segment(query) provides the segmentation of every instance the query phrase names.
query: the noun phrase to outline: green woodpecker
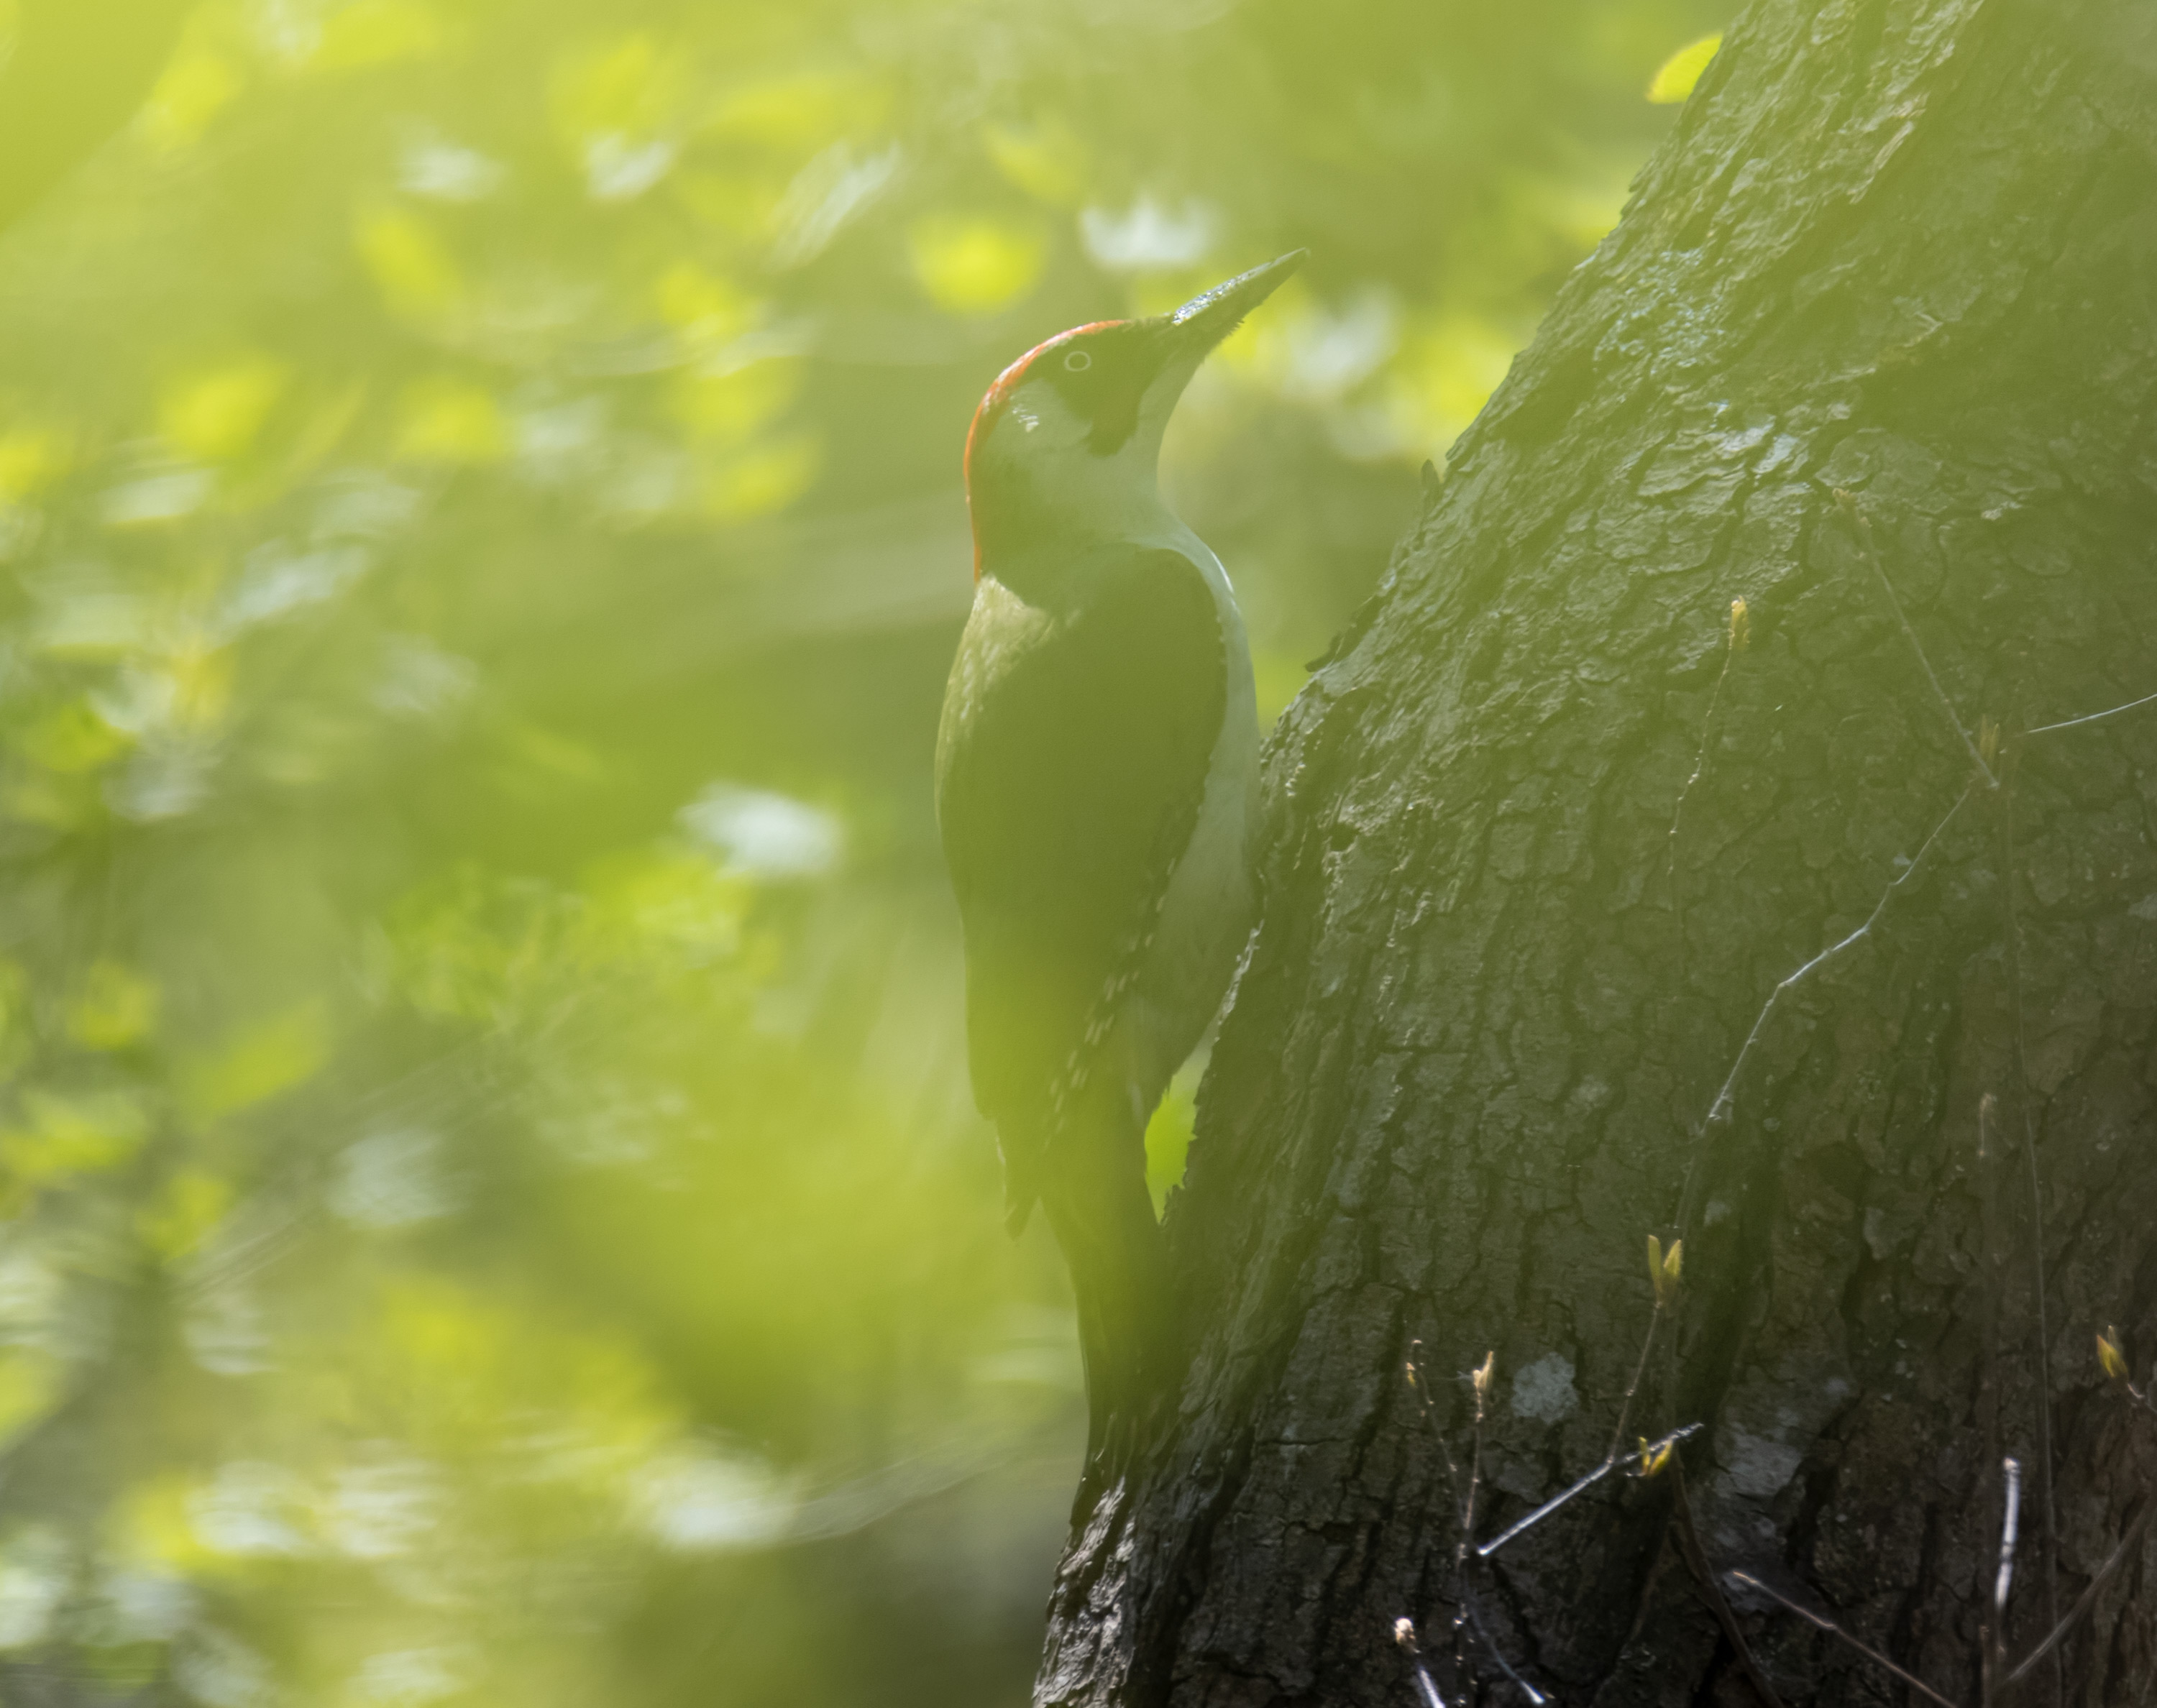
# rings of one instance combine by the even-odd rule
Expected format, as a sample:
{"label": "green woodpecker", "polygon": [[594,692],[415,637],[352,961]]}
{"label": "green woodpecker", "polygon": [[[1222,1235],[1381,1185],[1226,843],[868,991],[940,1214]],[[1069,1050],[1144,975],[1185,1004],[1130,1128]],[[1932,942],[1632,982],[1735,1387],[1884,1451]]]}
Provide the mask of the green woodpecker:
{"label": "green woodpecker", "polygon": [[1259,739],[1251,664],[1243,620],[1220,561],[1161,499],[1157,457],[1167,419],[1198,365],[1305,258],[1300,250],[1230,280],[1166,316],[1084,325],[1044,342],[1001,373],[982,399],[968,434],[964,468],[975,543],[976,595],[943,702],[936,777],[939,827],[965,930],[969,1054],[976,1100],[998,1131],[1014,1233],[1039,1201],[1066,1258],[1077,1296],[1096,1449],[1110,1420],[1176,1377],[1178,1340],[1145,1176],[1144,1130],[1161,1095],[1215,1016],[1254,921],[1252,858]]}

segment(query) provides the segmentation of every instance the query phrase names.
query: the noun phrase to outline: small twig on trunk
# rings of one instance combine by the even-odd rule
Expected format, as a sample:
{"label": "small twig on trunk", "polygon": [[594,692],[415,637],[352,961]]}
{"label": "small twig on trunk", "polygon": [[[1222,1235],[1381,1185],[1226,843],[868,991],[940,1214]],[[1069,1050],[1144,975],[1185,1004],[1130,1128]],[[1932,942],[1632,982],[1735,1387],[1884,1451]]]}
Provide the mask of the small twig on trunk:
{"label": "small twig on trunk", "polygon": [[1403,1617],[1396,1620],[1393,1629],[1395,1642],[1407,1654],[1424,1708],[1449,1708],[1423,1659],[1417,1639],[1413,1620]]}
{"label": "small twig on trunk", "polygon": [[1677,867],[1678,841],[1683,810],[1690,793],[1707,769],[1717,710],[1737,653],[1746,647],[1749,634],[1748,607],[1742,597],[1731,602],[1722,665],[1712,689],[1703,722],[1695,764],[1677,798],[1666,840],[1666,868],[1677,946],[1681,959],[1684,953],[1682,887]]}
{"label": "small twig on trunk", "polygon": [[1605,1464],[1614,1463],[1618,1458],[1631,1407],[1642,1380],[1662,1316],[1662,1308],[1659,1300],[1651,1315],[1649,1329],[1630,1380],[1624,1395],[1619,1412],[1605,1458]]}
{"label": "small twig on trunk", "polygon": [[1674,1460],[1675,1487],[1674,1510],[1680,1551],[1702,1594],[1715,1615],[1745,1675],[1765,1708],[1784,1708],[1781,1700],[1759,1665],[1711,1569],[1692,1517],[1682,1465]]}
{"label": "small twig on trunk", "polygon": [[1640,1389],[1665,1311],[1677,1298],[1682,1268],[1683,1238],[1676,1237],[1666,1253],[1655,1236],[1650,1233],[1646,1241],[1648,1269],[1652,1289],[1652,1311],[1647,1333],[1624,1397],[1605,1458],[1606,1464],[1617,1459],[1634,1399]]}
{"label": "small twig on trunk", "polygon": [[1476,1556],[1485,1559],[1564,1505],[1622,1464],[1637,1462],[1645,1465],[1668,1448],[1698,1433],[1702,1426],[1696,1422],[1684,1426],[1619,1460],[1606,1460],[1555,1496],[1521,1519],[1493,1540],[1475,1548]]}
{"label": "small twig on trunk", "polygon": [[1611,1445],[1603,1458],[1606,1464],[1614,1464],[1618,1460],[1618,1448],[1624,1444],[1624,1424],[1633,1411],[1633,1396],[1640,1392],[1640,1379],[1648,1367],[1648,1353],[1655,1350],[1655,1332],[1663,1322],[1663,1306],[1656,1304],[1654,1315],[1648,1319],[1648,1339],[1640,1343],[1640,1360],[1633,1366],[1633,1380],[1624,1385],[1624,1401],[1618,1407],[1618,1428],[1611,1431]]}
{"label": "small twig on trunk", "polygon": [[1943,1708],[1962,1707],[1932,1688],[1923,1681],[1845,1630],[1833,1619],[1815,1613],[1784,1596],[1759,1579],[1741,1571],[1732,1571],[1728,1575],[1732,1580],[1765,1595],[1820,1630],[1833,1636]]}
{"label": "small twig on trunk", "polygon": [[1469,1675],[1465,1630],[1469,1608],[1469,1551],[1473,1542],[1475,1509],[1480,1487],[1482,1434],[1487,1399],[1495,1369],[1494,1348],[1470,1376],[1474,1399],[1474,1417],[1471,1457],[1465,1498],[1461,1505],[1453,1562],[1452,1590],[1456,1602],[1453,1626],[1455,1664],[1463,1676]]}
{"label": "small twig on trunk", "polygon": [[[2005,1611],[2013,1577],[2021,1500],[2021,1468],[2018,1460],[2009,1456],[2002,1461],[2005,1484],[2005,1501],[1999,1563],[1993,1597],[1992,1640],[1995,1663],[2005,1659]],[[1989,1676],[1993,1668],[1986,1669]]]}
{"label": "small twig on trunk", "polygon": [[[1475,1455],[1465,1499],[1462,1497],[1458,1469],[1430,1404],[1428,1383],[1418,1361],[1423,1343],[1413,1341],[1406,1367],[1408,1381],[1418,1397],[1421,1412],[1440,1451],[1449,1480],[1449,1492],[1462,1515],[1454,1551],[1451,1591],[1456,1608],[1452,1623],[1455,1665],[1465,1677],[1469,1673],[1464,1638],[1471,1621],[1475,1634],[1505,1677],[1526,1695],[1532,1705],[1542,1705],[1547,1700],[1511,1665],[1481,1619],[1467,1580],[1476,1494],[1480,1482],[1481,1430],[1495,1370],[1495,1350],[1487,1352],[1485,1361],[1470,1377],[1475,1400]],[[1413,1627],[1408,1621],[1398,1621],[1395,1627],[1397,1641],[1401,1640],[1402,1626],[1407,1625],[1410,1639],[1402,1645],[1418,1658],[1415,1661],[1428,1708],[1437,1688],[1413,1645]]]}
{"label": "small twig on trunk", "polygon": [[1861,552],[1873,570],[1890,607],[1953,729],[1989,789],[1998,787],[1998,779],[1943,688],[1886,573],[1874,541],[1868,519],[1848,491],[1835,488],[1833,496],[1847,518],[1852,522]]}
{"label": "small twig on trunk", "polygon": [[2097,1572],[2082,1595],[2043,1640],[2010,1672],[2005,1682],[2011,1687],[2026,1678],[2041,1659],[2052,1654],[2071,1629],[2092,1609],[2101,1589],[2126,1557],[2135,1549],[2157,1515],[2157,1499],[2151,1499],[2127,1531],[2118,1546]]}
{"label": "small twig on trunk", "polygon": [[[2015,1028],[2015,1048],[2023,1145],[2031,1200],[2031,1248],[2039,1349],[2036,1385],[2040,1485],[2046,1539],[2045,1559],[2047,1621],[2057,1628],[2060,1622],[2057,1576],[2059,1546],[2054,1484],[2049,1320],[2044,1253],[2045,1212],[2036,1146],[2027,1052],[2014,826],[2014,794],[2011,788],[2002,795],[2000,817],[2006,945]],[[2065,1700],[2064,1660],[2055,1663],[2053,1683],[2055,1702]]]}
{"label": "small twig on trunk", "polygon": [[1459,1475],[1449,1446],[1432,1409],[1428,1382],[1418,1361],[1423,1343],[1418,1339],[1412,1342],[1405,1367],[1408,1382],[1417,1397],[1420,1410],[1441,1456],[1449,1481],[1449,1490],[1452,1504],[1457,1505],[1459,1500]]}
{"label": "small twig on trunk", "polygon": [[[1978,1159],[1982,1209],[1982,1232],[1985,1268],[1981,1290],[1983,1345],[1979,1407],[1986,1463],[1999,1459],[1998,1325],[2000,1292],[2004,1284],[2005,1255],[2000,1242],[1996,1209],[1996,1150],[1991,1129],[1997,1113],[1997,1095],[1988,1090],[1979,1099]],[[1980,1633],[1980,1708],[1993,1708],[1998,1667],[2005,1659],[2005,1618],[1997,1614]]]}
{"label": "small twig on trunk", "polygon": [[1474,1397],[1474,1419],[1471,1460],[1466,1498],[1462,1511],[1459,1539],[1456,1553],[1456,1566],[1465,1563],[1467,1551],[1472,1541],[1477,1497],[1480,1488],[1480,1453],[1487,1398],[1495,1369],[1495,1350],[1486,1352],[1486,1357],[1470,1378]]}
{"label": "small twig on trunk", "polygon": [[1462,1587],[1463,1602],[1475,1634],[1490,1656],[1507,1680],[1525,1694],[1534,1708],[1542,1708],[1549,1700],[1511,1665],[1485,1625],[1465,1584]]}
{"label": "small twig on trunk", "polygon": [[1727,1119],[1732,1106],[1736,1081],[1780,997],[1820,967],[1869,935],[1897,892],[1922,869],[1928,854],[1970,798],[1973,783],[1935,826],[1903,872],[1887,884],[1873,911],[1858,928],[1820,952],[1779,983],[1770,994],[1744,1042],[1703,1124],[1703,1130],[1719,1119]]}
{"label": "small twig on trunk", "polygon": [[2021,733],[2026,737],[2051,733],[2096,723],[2144,706],[2157,703],[2157,694],[2152,694],[2098,712],[2026,730]]}

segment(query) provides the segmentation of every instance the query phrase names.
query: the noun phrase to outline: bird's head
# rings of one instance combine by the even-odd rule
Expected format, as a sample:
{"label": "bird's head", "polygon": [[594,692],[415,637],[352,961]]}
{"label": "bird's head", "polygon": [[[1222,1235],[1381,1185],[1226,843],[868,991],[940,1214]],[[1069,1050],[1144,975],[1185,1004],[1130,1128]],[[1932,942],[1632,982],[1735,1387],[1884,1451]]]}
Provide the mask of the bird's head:
{"label": "bird's head", "polygon": [[1300,265],[1309,252],[1300,249],[1231,279],[1164,316],[1083,325],[1048,339],[1011,364],[991,386],[976,412],[966,443],[965,472],[975,540],[977,579],[986,553],[1022,552],[1040,543],[1084,535],[1114,538],[1157,508],[1156,466],[1163,432],[1177,399],[1204,358]]}

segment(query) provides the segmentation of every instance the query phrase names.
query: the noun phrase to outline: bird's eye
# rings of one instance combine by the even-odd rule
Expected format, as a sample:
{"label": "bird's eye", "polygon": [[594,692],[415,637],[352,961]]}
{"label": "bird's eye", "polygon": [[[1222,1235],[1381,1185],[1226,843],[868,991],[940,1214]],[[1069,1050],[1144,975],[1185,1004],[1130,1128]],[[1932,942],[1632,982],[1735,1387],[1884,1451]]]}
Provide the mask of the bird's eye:
{"label": "bird's eye", "polygon": [[1089,352],[1082,349],[1068,352],[1064,358],[1063,365],[1068,372],[1082,372],[1092,366],[1092,358]]}

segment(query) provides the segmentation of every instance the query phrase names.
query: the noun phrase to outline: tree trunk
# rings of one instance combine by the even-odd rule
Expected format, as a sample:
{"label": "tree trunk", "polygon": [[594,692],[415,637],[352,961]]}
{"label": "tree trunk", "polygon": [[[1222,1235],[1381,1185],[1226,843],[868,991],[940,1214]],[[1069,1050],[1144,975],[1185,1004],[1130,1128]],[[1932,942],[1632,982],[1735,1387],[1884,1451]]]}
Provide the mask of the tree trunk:
{"label": "tree trunk", "polygon": [[[1915,1701],[1894,1675],[1773,1597],[1831,1619],[1954,1702],[2157,1701],[2157,1421],[2098,1367],[2093,1334],[2115,1322],[2139,1384],[2156,1353],[2157,704],[2049,730],[2157,690],[2157,11],[2137,0],[1769,0],[1734,28],[1618,229],[1566,285],[1536,342],[1468,435],[1380,591],[1285,718],[1270,749],[1264,918],[1213,1057],[1189,1181],[1169,1219],[1196,1357],[1176,1417],[1135,1469],[1083,1495],[1054,1597],[1037,1702],[1188,1705],[1526,1701],[1499,1659],[1562,1705]],[[1465,1496],[1485,1543],[1612,1453],[1695,1422],[1674,1469],[1613,1472],[1488,1557],[1455,1565]],[[2004,1633],[1989,1638],[2009,1453],[2021,1467],[2021,1535]],[[1648,1235],[1684,1239],[1683,1275],[1659,1314],[1645,1256]],[[2007,1677],[2118,1552],[2082,1618],[2019,1684]],[[1470,1371],[1494,1349],[1496,1366],[1478,1453]]]}

